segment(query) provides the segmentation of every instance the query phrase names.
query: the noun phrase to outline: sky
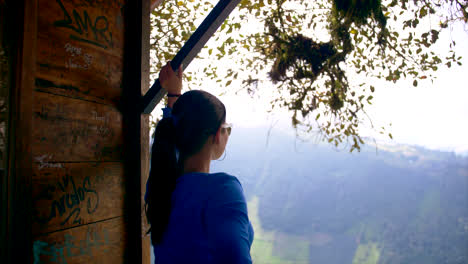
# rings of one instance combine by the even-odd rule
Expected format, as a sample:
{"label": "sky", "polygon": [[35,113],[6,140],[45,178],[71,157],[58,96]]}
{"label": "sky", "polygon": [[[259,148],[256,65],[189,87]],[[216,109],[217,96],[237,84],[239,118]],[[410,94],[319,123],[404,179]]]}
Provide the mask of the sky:
{"label": "sky", "polygon": [[[365,123],[360,130],[360,134],[369,139],[375,139],[383,144],[406,144],[422,146],[431,149],[454,152],[463,155],[468,155],[468,81],[466,77],[468,73],[468,29],[456,24],[452,31],[446,30],[442,33],[434,51],[442,56],[447,53],[450,40],[455,40],[457,44],[455,49],[458,56],[462,56],[462,66],[453,66],[449,69],[442,65],[436,73],[437,78],[433,82],[429,80],[419,81],[418,87],[414,87],[411,81],[402,80],[396,83],[383,81],[377,81],[375,90],[373,104],[368,107],[367,111],[375,127],[384,126],[393,136],[393,141],[387,135],[382,135]],[[257,93],[253,98],[245,93],[227,93],[219,97],[226,105],[228,112],[227,116],[228,122],[234,123],[234,128],[247,128],[254,127],[264,129],[266,134],[271,129],[294,133],[291,123],[291,114],[283,109],[267,112],[270,108],[271,96],[265,89],[264,93]],[[218,96],[222,90],[219,84],[207,81],[202,88]],[[194,61],[185,71],[189,71],[202,66],[200,62]],[[217,45],[210,41],[207,45]],[[368,82],[376,82],[369,79]]]}
{"label": "sky", "polygon": [[468,73],[468,31],[459,26],[455,28],[453,32],[445,31],[435,50],[436,53],[443,54],[448,50],[449,39],[455,40],[457,44],[456,49],[457,55],[463,57],[461,66],[449,68],[442,66],[436,73],[437,78],[432,82],[428,80],[419,83],[418,87],[414,87],[411,81],[404,81],[396,83],[382,81],[379,85],[381,89],[375,89],[373,105],[368,109],[372,119],[383,125],[389,122],[393,123],[388,129],[393,133],[394,143],[402,143],[423,146],[428,148],[454,152],[460,154],[468,155],[468,85],[466,77]]}
{"label": "sky", "polygon": [[[453,32],[444,32],[445,36],[441,36],[441,41],[435,51],[443,55],[448,48],[448,40],[451,36],[457,43],[456,52],[463,57],[462,61],[463,65],[450,68],[443,66],[436,73],[437,77],[432,84],[431,80],[420,81],[418,87],[414,87],[411,81],[400,81],[396,83],[383,81],[377,83],[373,104],[366,109],[375,127],[386,126],[386,131],[392,133],[393,141],[386,135],[381,135],[368,126],[361,129],[361,134],[365,136],[387,144],[406,144],[422,146],[431,149],[454,152],[458,154],[468,155],[468,32],[458,26]],[[219,97],[227,105],[228,113],[228,118],[233,122],[235,127],[260,127],[265,129],[266,134],[270,128],[286,131],[293,131],[290,119],[290,114],[285,111],[276,111],[268,113],[270,101],[266,98],[252,98],[247,95],[227,95]],[[216,94],[216,89],[211,90]]]}

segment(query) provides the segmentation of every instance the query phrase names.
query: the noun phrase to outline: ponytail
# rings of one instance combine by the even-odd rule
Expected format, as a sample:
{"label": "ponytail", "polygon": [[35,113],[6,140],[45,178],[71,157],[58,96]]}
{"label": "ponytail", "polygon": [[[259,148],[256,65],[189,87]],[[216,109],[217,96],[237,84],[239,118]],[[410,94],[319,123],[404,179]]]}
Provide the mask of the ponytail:
{"label": "ponytail", "polygon": [[[206,92],[198,90],[192,90],[183,94],[175,103],[171,112],[171,117],[164,118],[157,124],[152,148],[151,169],[147,184],[147,189],[145,197],[145,210],[148,221],[151,226],[148,233],[151,233],[152,244],[155,245],[161,243],[164,233],[167,228],[171,211],[171,200],[176,184],[176,180],[183,170],[183,160],[200,151],[210,135],[215,134],[223,122],[225,122],[226,112],[224,104],[214,96]],[[176,158],[179,153],[181,158]]]}
{"label": "ponytail", "polygon": [[175,188],[176,180],[179,174],[175,142],[175,129],[173,117],[161,119],[156,127],[154,139],[152,147],[151,162],[151,169],[147,184],[146,203],[145,207],[147,218],[151,226],[148,233],[151,233],[151,239],[153,244],[158,244],[161,240],[165,230],[168,224],[171,210],[171,196]]}

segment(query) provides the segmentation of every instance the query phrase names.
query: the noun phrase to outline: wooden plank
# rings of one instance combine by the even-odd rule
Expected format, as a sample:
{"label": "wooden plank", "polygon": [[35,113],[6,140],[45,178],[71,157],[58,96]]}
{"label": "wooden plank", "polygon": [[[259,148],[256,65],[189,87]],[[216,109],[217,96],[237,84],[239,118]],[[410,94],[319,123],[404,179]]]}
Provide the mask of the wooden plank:
{"label": "wooden plank", "polygon": [[150,164],[149,155],[149,115],[142,115],[141,120],[141,184],[141,193],[140,197],[141,201],[141,223],[142,245],[142,263],[150,263],[151,259],[151,253],[150,249],[151,247],[151,243],[150,236],[146,234],[150,227],[147,221],[145,210],[145,203],[144,198],[146,191],[146,184],[149,174],[149,162]]}
{"label": "wooden plank", "polygon": [[150,236],[147,232],[150,226],[147,220],[145,209],[145,202],[144,198],[146,191],[146,183],[148,179],[149,173],[150,158],[149,151],[150,128],[149,123],[149,115],[142,115],[141,120],[141,139],[140,143],[141,149],[141,188],[140,196],[141,202],[141,223],[142,245],[142,263],[150,263],[151,259],[151,250],[150,252],[151,244]]}
{"label": "wooden plank", "polygon": [[36,89],[62,95],[110,104],[117,105],[121,96],[123,41],[124,36],[123,13],[123,3],[119,0],[107,1],[71,0],[39,0],[40,11],[38,25],[38,55],[37,59],[38,71],[36,77]]}
{"label": "wooden plank", "polygon": [[[33,249],[34,263],[88,263],[113,264],[124,263],[124,258],[126,242],[125,240],[126,234],[123,219],[120,217],[113,219],[69,229],[40,236],[34,237]],[[129,263],[134,263],[130,260]]]}
{"label": "wooden plank", "polygon": [[[141,157],[140,161],[141,171],[140,201],[142,245],[142,263],[148,264],[151,263],[151,247],[150,236],[146,234],[149,228],[144,208],[145,204],[144,197],[146,190],[146,184],[149,173],[149,115],[141,115],[140,130],[141,139],[139,143],[141,150]],[[150,14],[152,9],[150,0],[144,0],[142,3],[142,13],[141,20],[142,30],[141,43],[142,47],[141,56],[141,94],[145,94],[149,87],[150,82],[149,77],[150,69],[149,65],[150,59],[150,36],[151,32],[150,19]]]}
{"label": "wooden plank", "polygon": [[36,99],[34,104],[33,113],[33,123],[34,127],[33,136],[32,150],[35,161],[40,160],[44,162],[62,161],[113,161],[122,160],[122,147],[123,143],[122,130],[122,117],[120,112],[110,106],[94,103],[39,92],[35,92]]}
{"label": "wooden plank", "polygon": [[32,169],[31,144],[33,91],[36,60],[36,36],[38,7],[36,0],[10,0],[6,3],[10,6],[8,17],[8,32],[12,56],[12,67],[14,78],[12,82],[9,130],[9,137],[8,196],[7,241],[7,256],[1,260],[7,263],[30,263],[32,259],[31,212],[31,201],[30,196],[32,187],[31,182]]}
{"label": "wooden plank", "polygon": [[34,188],[32,194],[34,212],[33,215],[33,234],[37,235],[101,220],[109,218],[123,215],[124,197],[124,191],[123,164],[114,162],[96,163],[56,163],[38,162],[33,165],[33,176],[32,181]]}
{"label": "wooden plank", "polygon": [[134,0],[126,2],[125,9],[125,40],[123,88],[123,93],[122,97],[125,98],[122,107],[123,121],[124,149],[125,157],[126,195],[125,213],[128,237],[127,257],[136,263],[142,263],[143,259],[142,242],[141,193],[141,175],[142,171],[141,164],[141,113],[138,108],[141,97],[141,87],[144,82],[143,73],[143,36],[142,19],[144,15],[143,10],[143,3],[147,0]]}

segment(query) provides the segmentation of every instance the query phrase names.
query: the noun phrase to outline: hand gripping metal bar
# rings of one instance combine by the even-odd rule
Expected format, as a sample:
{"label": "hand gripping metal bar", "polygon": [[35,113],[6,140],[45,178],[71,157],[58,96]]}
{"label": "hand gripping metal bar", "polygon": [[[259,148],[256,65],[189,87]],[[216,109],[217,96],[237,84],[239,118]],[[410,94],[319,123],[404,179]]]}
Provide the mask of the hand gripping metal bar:
{"label": "hand gripping metal bar", "polygon": [[[186,68],[215,32],[238,4],[241,0],[220,0],[218,3],[204,20],[202,23],[192,35],[171,61],[171,67],[175,72],[182,63],[183,66],[183,71]],[[141,109],[142,113],[147,114],[151,113],[154,108],[167,93],[161,86],[158,78],[148,91],[142,98],[141,103]]]}

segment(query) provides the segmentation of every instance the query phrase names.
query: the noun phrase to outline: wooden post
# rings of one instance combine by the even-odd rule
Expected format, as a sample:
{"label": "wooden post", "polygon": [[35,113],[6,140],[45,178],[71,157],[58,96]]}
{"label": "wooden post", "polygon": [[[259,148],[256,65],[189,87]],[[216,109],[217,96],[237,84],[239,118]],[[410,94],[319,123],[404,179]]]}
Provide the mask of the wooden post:
{"label": "wooden post", "polygon": [[126,262],[130,263],[134,262],[136,263],[149,262],[149,239],[144,237],[145,231],[143,229],[146,218],[144,215],[144,203],[143,199],[148,169],[148,146],[149,142],[148,138],[149,128],[148,116],[142,116],[140,111],[139,104],[142,93],[148,89],[149,75],[142,78],[142,72],[149,73],[149,43],[150,1],[136,0],[127,2],[125,13],[126,17],[136,18],[134,19],[127,19],[125,25],[126,36],[125,41],[123,88],[123,96],[125,99],[122,104],[123,108],[123,131],[125,144],[124,149],[126,164],[125,172],[127,185],[126,191],[127,197],[125,205],[128,240],[128,245],[125,257]]}
{"label": "wooden post", "polygon": [[11,33],[7,36],[11,42],[12,68],[13,72],[12,76],[10,105],[9,128],[8,179],[8,189],[7,246],[8,250],[6,259],[7,263],[26,263],[31,262],[32,241],[31,232],[31,211],[32,168],[31,145],[32,121],[32,112],[34,77],[36,62],[36,38],[37,4],[35,0],[7,1],[8,15],[8,22],[11,22]]}
{"label": "wooden post", "polygon": [[[151,247],[150,236],[146,234],[149,229],[144,208],[144,197],[146,190],[146,184],[149,174],[149,161],[150,124],[149,115],[141,114],[140,128],[140,151],[141,155],[140,164],[141,171],[140,194],[141,233],[142,237],[142,263],[149,264],[151,261]],[[142,10],[141,23],[142,27],[141,40],[141,85],[140,83],[141,91],[140,98],[148,91],[150,83],[150,45],[151,23],[150,16],[153,6],[150,1],[142,1]]]}

